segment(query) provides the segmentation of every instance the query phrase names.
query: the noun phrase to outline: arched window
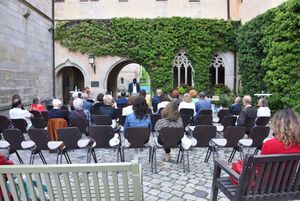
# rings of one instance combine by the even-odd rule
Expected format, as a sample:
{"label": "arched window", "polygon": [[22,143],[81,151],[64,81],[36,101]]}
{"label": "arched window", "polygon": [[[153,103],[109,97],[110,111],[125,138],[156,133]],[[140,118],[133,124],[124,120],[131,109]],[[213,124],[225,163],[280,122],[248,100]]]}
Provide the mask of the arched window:
{"label": "arched window", "polygon": [[185,52],[181,50],[175,57],[174,59],[173,70],[173,82],[174,88],[180,86],[185,85],[183,84],[188,84],[189,86],[193,86],[193,68],[190,61],[188,59]]}
{"label": "arched window", "polygon": [[222,58],[219,54],[215,54],[212,59],[212,62],[210,67],[211,81],[211,85],[214,86],[217,84],[225,84],[225,66]]}

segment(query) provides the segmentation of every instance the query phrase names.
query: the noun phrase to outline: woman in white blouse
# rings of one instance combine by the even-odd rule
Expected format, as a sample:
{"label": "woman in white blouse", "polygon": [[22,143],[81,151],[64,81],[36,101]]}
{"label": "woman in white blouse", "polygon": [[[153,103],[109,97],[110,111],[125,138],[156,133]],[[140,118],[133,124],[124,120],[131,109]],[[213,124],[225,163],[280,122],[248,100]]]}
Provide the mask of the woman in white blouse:
{"label": "woman in white blouse", "polygon": [[160,103],[158,103],[157,108],[158,113],[162,111],[159,110],[165,108],[168,103],[170,102],[169,99],[166,94],[161,94],[160,99]]}
{"label": "woman in white blouse", "polygon": [[271,112],[268,106],[268,103],[266,99],[265,98],[261,98],[258,100],[258,104],[259,108],[257,110],[257,118],[260,117],[269,117],[271,116]]}
{"label": "woman in white blouse", "polygon": [[193,103],[191,94],[187,93],[185,93],[183,97],[183,101],[181,102],[180,103],[178,108],[179,112],[181,109],[193,109],[194,113],[194,117],[196,115],[195,104],[196,103]]}

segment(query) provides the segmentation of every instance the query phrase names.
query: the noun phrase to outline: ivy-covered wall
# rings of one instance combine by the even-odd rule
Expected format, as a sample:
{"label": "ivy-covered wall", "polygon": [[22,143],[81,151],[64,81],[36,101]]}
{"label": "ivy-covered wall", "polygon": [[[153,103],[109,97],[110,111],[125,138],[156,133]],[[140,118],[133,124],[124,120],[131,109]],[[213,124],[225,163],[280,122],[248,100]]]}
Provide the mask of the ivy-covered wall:
{"label": "ivy-covered wall", "polygon": [[173,18],[140,19],[122,18],[117,18],[109,20],[85,20],[57,23],[55,31],[55,38],[58,42],[72,51],[84,53],[92,53],[98,56],[114,55],[131,59],[132,61],[140,64],[146,68],[151,78],[152,89],[161,88],[169,92],[173,88],[172,66],[175,55],[182,49],[186,50],[188,58],[190,59],[195,72],[194,77],[195,88],[198,90],[209,90],[210,82],[209,68],[213,54],[222,51],[235,51],[235,40],[240,23],[232,21],[205,19],[197,19],[173,17]]}
{"label": "ivy-covered wall", "polygon": [[300,112],[300,38],[300,0],[290,0],[280,6],[269,11],[257,17],[240,27],[237,40],[238,48],[238,53],[240,64],[241,81],[243,85],[243,92],[253,95],[256,92],[267,91],[273,95],[269,98],[269,106],[274,110],[285,108],[291,108]]}

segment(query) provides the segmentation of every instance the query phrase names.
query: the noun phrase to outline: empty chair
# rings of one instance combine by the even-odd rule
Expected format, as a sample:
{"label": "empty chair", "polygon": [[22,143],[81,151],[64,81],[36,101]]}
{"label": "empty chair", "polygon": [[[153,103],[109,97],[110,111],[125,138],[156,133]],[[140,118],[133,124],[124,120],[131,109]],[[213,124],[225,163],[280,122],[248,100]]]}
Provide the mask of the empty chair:
{"label": "empty chair", "polygon": [[[32,141],[25,141],[25,139],[23,133],[18,129],[4,129],[3,132],[3,136],[6,141],[10,144],[9,147],[9,154],[16,153],[18,159],[21,164],[23,164],[24,163],[17,150],[30,149],[32,150],[32,153],[36,153],[34,152],[35,148],[35,143]],[[31,165],[31,160],[30,163]]]}
{"label": "empty chair", "polygon": [[[89,135],[93,140],[95,143],[88,154],[88,162],[90,162],[91,158],[92,155],[94,160],[96,163],[97,161],[97,159],[96,154],[94,149],[97,148],[112,148],[109,143],[109,142],[114,136],[114,131],[112,127],[108,125],[94,125],[90,127],[89,134],[91,135]],[[121,159],[121,161],[123,161],[123,157],[122,155],[120,143],[117,146],[116,144],[117,152],[117,161],[119,161],[119,155]],[[106,156],[101,156],[104,157]]]}
{"label": "empty chair", "polygon": [[198,115],[194,121],[195,126],[200,125],[212,125],[213,119],[212,121],[212,116],[210,115],[199,115],[199,117]]}
{"label": "empty chair", "polygon": [[23,133],[27,133],[26,127],[27,129],[27,124],[26,120],[22,119],[11,119],[12,125],[13,123],[14,128],[18,129]]}
{"label": "empty chair", "polygon": [[82,134],[78,128],[76,127],[69,127],[65,128],[57,129],[58,139],[63,142],[64,148],[57,154],[60,155],[60,163],[62,163],[62,155],[64,155],[67,162],[67,163],[71,163],[70,156],[69,158],[68,152],[69,150],[83,148],[89,148],[91,144],[91,140],[89,139],[85,140],[81,140]]}
{"label": "empty chair", "polygon": [[180,109],[179,113],[181,118],[182,118],[183,123],[184,127],[188,126],[188,125],[193,123],[192,120],[193,122],[194,111],[193,109],[189,109],[183,108],[184,109]]}
{"label": "empty chair", "polygon": [[212,115],[212,110],[201,110],[199,113],[199,115]]}
{"label": "empty chair", "polygon": [[34,127],[35,128],[46,128],[47,126],[47,121],[43,118],[32,118],[31,120],[32,124]]}
{"label": "empty chair", "polygon": [[224,131],[224,137],[227,141],[227,145],[226,143],[225,147],[233,147],[233,149],[230,156],[228,160],[228,162],[231,162],[235,155],[236,151],[242,151],[238,145],[239,141],[240,140],[244,137],[246,129],[245,127],[237,126],[228,126]]}
{"label": "empty chair", "polygon": [[222,123],[224,117],[229,115],[229,110],[227,109],[221,109],[217,114],[219,120],[217,120],[219,121],[215,123]]}
{"label": "empty chair", "polygon": [[270,127],[262,126],[257,126],[252,128],[248,136],[250,138],[253,140],[251,147],[256,147],[254,154],[257,154],[260,149],[261,151],[261,149],[264,139],[268,137],[270,131]]}
{"label": "empty chair", "polygon": [[155,125],[158,120],[161,119],[161,115],[159,114],[152,114],[150,115],[152,127],[152,132],[154,132]]}
{"label": "empty chair", "polygon": [[217,126],[217,131],[221,132],[225,130],[228,126],[235,126],[237,118],[236,116],[225,116],[222,121],[222,123],[221,121],[222,126]]}
{"label": "empty chair", "polygon": [[[126,128],[124,135],[125,139],[126,142],[126,139],[129,144],[128,145],[125,141],[125,146],[128,148],[146,148],[146,144],[149,140],[150,134],[150,128],[144,127],[128,127],[130,128]],[[125,160],[124,149],[126,147],[122,147],[123,160]],[[149,155],[151,153],[150,151]]]}
{"label": "empty chair", "polygon": [[[28,132],[28,134],[30,138],[36,145],[36,149],[34,153],[40,154],[39,155],[41,159],[44,164],[48,164],[47,163],[41,151],[42,150],[51,150],[56,151],[60,150],[60,146],[64,143],[57,141],[50,141],[50,136],[47,130],[39,128],[40,129],[30,129]],[[34,162],[34,156],[32,153],[31,157],[32,165]],[[58,156],[57,159],[56,163],[58,163]]]}
{"label": "empty chair", "polygon": [[48,120],[48,111],[42,111],[41,113],[41,117],[45,119],[47,122]]}
{"label": "empty chair", "polygon": [[0,133],[2,133],[2,130],[5,129],[9,128],[11,125],[11,123],[9,119],[5,116],[0,115]]}
{"label": "empty chair", "polygon": [[34,115],[35,118],[41,118],[41,113],[40,112],[35,110],[33,110],[29,111],[29,112]]}
{"label": "empty chair", "polygon": [[95,125],[110,125],[112,124],[112,120],[111,116],[107,115],[93,115],[93,121]]}
{"label": "empty chair", "polygon": [[257,126],[266,126],[269,122],[270,121],[270,117],[258,117],[255,123]]}
{"label": "empty chair", "polygon": [[153,147],[151,159],[151,169],[153,173],[153,165],[155,173],[157,173],[157,168],[156,153],[156,149],[160,147],[165,148],[175,148],[182,149],[183,161],[183,170],[185,173],[185,161],[184,152],[186,151],[188,168],[187,168],[189,171],[189,163],[188,152],[189,151],[183,149],[181,145],[181,139],[184,135],[185,131],[184,128],[167,127],[163,127],[159,132],[159,137],[160,139],[163,143],[163,145],[158,144],[158,142],[155,143],[157,144]]}
{"label": "empty chair", "polygon": [[210,140],[216,137],[216,128],[215,126],[207,125],[199,125],[195,127],[193,131],[193,137],[197,140],[197,144],[193,147],[206,147],[208,148],[206,156],[204,161],[207,162],[208,162],[210,156],[212,151],[212,149],[209,144]]}
{"label": "empty chair", "polygon": [[61,128],[65,128],[68,127],[68,124],[66,120],[62,118],[50,118],[48,121],[47,125],[47,129],[50,135],[51,141],[57,141],[58,139],[57,129]]}
{"label": "empty chair", "polygon": [[89,124],[89,123],[86,119],[80,118],[78,119],[71,119],[70,122],[70,126],[72,127],[76,127],[82,132],[80,133],[87,134],[88,134]]}
{"label": "empty chair", "polygon": [[191,109],[182,108],[182,110],[181,108],[179,112],[181,116],[181,114],[190,115],[191,117],[194,116],[194,111],[195,110]]}

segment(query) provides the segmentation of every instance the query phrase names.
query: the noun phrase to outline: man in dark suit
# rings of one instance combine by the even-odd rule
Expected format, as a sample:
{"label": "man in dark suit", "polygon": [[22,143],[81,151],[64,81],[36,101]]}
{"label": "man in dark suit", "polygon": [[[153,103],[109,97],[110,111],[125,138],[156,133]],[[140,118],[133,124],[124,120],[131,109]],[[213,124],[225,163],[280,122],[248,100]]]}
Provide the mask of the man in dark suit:
{"label": "man in dark suit", "polygon": [[138,79],[134,78],[132,83],[130,83],[128,87],[128,91],[130,95],[134,94],[138,94],[140,91],[140,86],[138,82],[137,84],[137,80]]}
{"label": "man in dark suit", "polygon": [[59,99],[55,99],[52,101],[53,107],[54,108],[48,111],[48,116],[49,120],[51,118],[64,118],[67,122],[69,119],[69,111],[65,110],[63,110],[61,109],[62,105],[62,103]]}
{"label": "man in dark suit", "polygon": [[249,134],[250,130],[254,127],[255,121],[257,114],[257,109],[252,106],[252,100],[251,96],[247,95],[243,97],[243,103],[244,107],[241,112],[237,120],[237,124],[238,126],[242,126],[246,127],[246,134]]}

